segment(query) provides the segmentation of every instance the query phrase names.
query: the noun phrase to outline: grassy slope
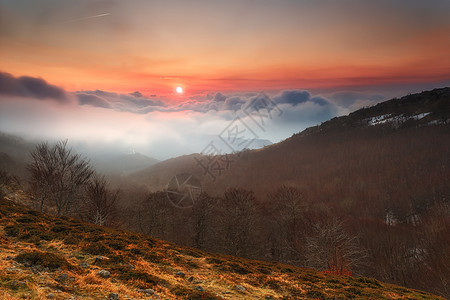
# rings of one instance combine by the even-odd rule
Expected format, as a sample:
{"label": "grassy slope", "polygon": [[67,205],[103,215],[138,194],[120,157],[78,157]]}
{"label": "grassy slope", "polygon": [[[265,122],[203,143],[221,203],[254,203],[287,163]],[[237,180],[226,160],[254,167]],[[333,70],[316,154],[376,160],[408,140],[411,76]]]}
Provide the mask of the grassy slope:
{"label": "grassy slope", "polygon": [[[374,279],[332,275],[282,264],[250,260],[217,254],[206,253],[195,249],[179,246],[143,235],[92,225],[68,218],[58,218],[36,212],[6,197],[0,200],[0,299],[46,299],[49,294],[57,299],[106,299],[110,293],[118,293],[122,299],[158,299],[154,296],[147,295],[139,289],[152,289],[163,299],[343,299],[347,298],[394,299],[443,299],[421,291],[413,290],[380,282]],[[97,274],[99,270],[109,270],[112,278],[104,279]],[[186,274],[185,278],[175,275],[179,270]],[[242,285],[246,291],[237,291],[236,285]],[[10,193],[9,197],[23,198],[16,193]],[[110,258],[95,261],[98,255]],[[205,291],[194,290],[200,285]]]}

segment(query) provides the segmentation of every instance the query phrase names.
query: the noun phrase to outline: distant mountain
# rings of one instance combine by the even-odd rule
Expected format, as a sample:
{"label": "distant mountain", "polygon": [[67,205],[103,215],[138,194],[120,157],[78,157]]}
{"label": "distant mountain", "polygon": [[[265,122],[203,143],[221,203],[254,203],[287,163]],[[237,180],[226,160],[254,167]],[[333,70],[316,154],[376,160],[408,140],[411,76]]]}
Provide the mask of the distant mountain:
{"label": "distant mountain", "polygon": [[[264,139],[245,140],[243,139],[237,138],[235,144],[248,144],[247,150],[248,149],[252,150],[256,149],[260,149],[273,144],[270,140]],[[238,151],[241,151],[246,149],[247,148],[243,148],[239,149],[235,149]]]}
{"label": "distant mountain", "polygon": [[221,144],[223,143],[217,135],[215,140],[216,140],[220,146],[220,148],[224,150],[226,152],[224,153],[229,153],[242,151],[247,149],[251,150],[260,149],[273,144],[270,140],[264,139],[249,139],[241,138],[237,137],[233,142],[233,151],[226,146],[226,144],[222,145]]}
{"label": "distant mountain", "polygon": [[[122,175],[141,170],[149,167],[159,162],[158,160],[139,153],[127,154],[118,154],[122,150],[112,149],[108,146],[93,148],[80,147],[80,145],[75,145],[72,151],[81,152],[83,157],[86,149],[91,155],[87,157],[98,172],[110,175]],[[0,132],[0,169],[18,177],[23,178],[27,177],[26,165],[31,159],[30,153],[35,147],[37,143],[28,141],[20,137]],[[104,148],[104,153],[100,152]]]}
{"label": "distant mountain", "polygon": [[6,171],[10,174],[19,168],[20,168],[19,163],[19,162],[6,153],[2,152],[0,152],[0,170],[2,170]]}
{"label": "distant mountain", "polygon": [[9,153],[13,154],[17,157],[21,157],[28,156],[30,150],[34,148],[35,144],[31,142],[29,142],[20,137],[12,135],[2,132],[0,132],[0,152]]}
{"label": "distant mountain", "polygon": [[135,153],[131,154],[118,156],[114,158],[107,161],[97,162],[99,161],[92,161],[93,164],[99,172],[109,174],[116,174],[123,175],[129,173],[138,171],[149,167],[159,162],[158,160],[139,153]]}
{"label": "distant mountain", "polygon": [[399,99],[395,98],[378,104],[374,106],[361,109],[351,113],[347,116],[337,117],[325,122],[318,126],[311,127],[296,135],[302,136],[338,130],[345,128],[363,128],[369,126],[382,126],[399,129],[429,126],[443,124],[449,124],[450,120],[450,87],[447,87],[405,96]]}
{"label": "distant mountain", "polygon": [[[163,190],[166,189],[168,182],[174,175],[187,172],[189,173],[196,169],[197,160],[202,158],[205,156],[198,154],[191,154],[169,159],[155,164],[154,165],[139,171],[129,174],[126,181],[140,184],[153,191]],[[202,175],[199,172],[198,175]]]}
{"label": "distant mountain", "polygon": [[35,147],[34,143],[25,141],[25,140],[19,137],[0,132],[0,169],[6,171],[12,175],[17,176],[22,178],[26,176],[27,173],[26,168],[26,164],[30,158],[29,152]]}
{"label": "distant mountain", "polygon": [[279,143],[268,146],[263,149],[243,151],[235,155],[205,156],[198,154],[183,156],[164,161],[129,176],[130,181],[144,185],[153,190],[163,190],[174,175],[187,172],[192,173],[200,180],[205,191],[214,195],[220,195],[228,187],[241,187],[253,190],[258,197],[264,198],[277,187],[283,185],[294,185],[303,189],[307,195],[317,201],[336,202],[349,201],[352,206],[365,205],[368,200],[374,207],[368,214],[384,217],[385,203],[408,202],[412,198],[418,199],[408,208],[397,209],[398,218],[407,219],[408,215],[423,210],[437,199],[450,199],[450,121],[450,88],[442,88],[387,101],[368,108],[364,108],[345,116],[332,119],[318,126],[309,128]]}

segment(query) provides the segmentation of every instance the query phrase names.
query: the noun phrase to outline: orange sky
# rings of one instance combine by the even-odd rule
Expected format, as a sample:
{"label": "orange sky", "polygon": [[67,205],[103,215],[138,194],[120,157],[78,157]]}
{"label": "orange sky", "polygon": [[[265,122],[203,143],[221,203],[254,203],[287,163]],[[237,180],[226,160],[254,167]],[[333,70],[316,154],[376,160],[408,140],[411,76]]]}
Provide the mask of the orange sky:
{"label": "orange sky", "polygon": [[1,70],[17,76],[26,75],[39,77],[72,91],[97,89],[120,92],[140,91],[147,94],[172,95],[176,86],[183,86],[187,95],[217,91],[249,91],[311,88],[442,81],[450,79],[450,3],[444,0],[418,1],[349,1],[269,1],[49,1],[0,0],[0,44]]}

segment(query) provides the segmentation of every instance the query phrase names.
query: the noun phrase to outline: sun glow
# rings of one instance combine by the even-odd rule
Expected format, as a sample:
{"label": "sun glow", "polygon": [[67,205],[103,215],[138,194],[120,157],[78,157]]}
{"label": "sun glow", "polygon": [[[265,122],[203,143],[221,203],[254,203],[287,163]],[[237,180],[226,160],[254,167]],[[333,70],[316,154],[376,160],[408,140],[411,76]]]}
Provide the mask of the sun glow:
{"label": "sun glow", "polygon": [[177,87],[176,88],[176,92],[180,94],[183,93],[183,88],[179,86]]}

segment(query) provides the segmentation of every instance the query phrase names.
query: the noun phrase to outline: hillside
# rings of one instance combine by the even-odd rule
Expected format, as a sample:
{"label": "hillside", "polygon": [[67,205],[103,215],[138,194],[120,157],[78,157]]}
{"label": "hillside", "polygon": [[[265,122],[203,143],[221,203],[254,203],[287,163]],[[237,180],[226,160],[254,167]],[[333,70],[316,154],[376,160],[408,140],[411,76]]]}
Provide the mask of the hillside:
{"label": "hillside", "polygon": [[442,124],[448,124],[450,119],[450,87],[446,87],[409,95],[400,98],[396,98],[379,103],[375,106],[363,108],[351,113],[347,116],[337,117],[330,120],[318,126],[309,128],[293,137],[300,136],[304,136],[321,133],[326,133],[331,131],[342,130],[342,128],[363,128],[369,126],[386,125],[391,128],[400,129],[412,128]]}
{"label": "hillside", "polygon": [[133,153],[131,154],[123,155],[115,157],[106,161],[94,161],[93,163],[97,170],[102,173],[109,174],[115,174],[124,175],[132,172],[136,172],[143,169],[147,168],[159,162],[158,160],[139,153]]}
{"label": "hillside", "polygon": [[0,131],[0,169],[8,172],[13,175],[24,178],[26,175],[26,164],[25,162],[29,160],[29,152],[34,148],[35,144],[31,142],[28,142],[23,139],[19,137],[7,134]]}
{"label": "hillside", "polygon": [[443,299],[424,292],[384,283],[370,278],[333,275],[283,264],[243,259],[225,255],[206,253],[192,248],[182,247],[143,235],[87,224],[67,217],[58,218],[36,212],[17,202],[26,202],[26,196],[20,191],[15,190],[0,200],[0,297],[4,299],[200,299],[335,299],[358,298],[383,299]]}
{"label": "hillside", "polygon": [[[321,194],[321,198],[336,198],[333,186],[352,186],[357,181],[373,190],[382,190],[386,184],[395,186],[399,176],[411,175],[421,177],[433,176],[445,178],[444,174],[436,174],[439,164],[447,164],[450,151],[450,122],[450,88],[442,88],[383,102],[371,107],[358,110],[346,116],[335,118],[317,126],[309,128],[279,143],[257,150],[248,150],[232,155],[215,157],[211,160],[199,154],[186,155],[164,161],[130,175],[128,179],[132,182],[145,186],[151,190],[164,190],[172,176],[186,172],[194,174],[201,181],[205,191],[214,195],[220,194],[230,186],[252,189],[261,197],[265,197],[271,188],[285,184],[307,186],[310,193],[315,194],[317,189],[325,190],[325,194]],[[384,183],[373,178],[386,178],[386,174],[396,173],[394,181]],[[199,161],[205,162],[212,161],[208,169],[200,167]],[[411,170],[410,163],[417,163],[418,173]],[[399,167],[395,170],[390,170],[393,164]],[[427,161],[431,163],[421,168]],[[335,181],[338,176],[340,181]]]}
{"label": "hillside", "polygon": [[[359,249],[366,251],[366,263],[352,271],[383,281],[428,291],[449,298],[450,266],[448,254],[450,249],[450,125],[448,112],[450,108],[450,88],[443,88],[390,100],[326,122],[319,126],[310,128],[283,141],[260,150],[251,150],[228,156],[205,157],[197,154],[167,160],[130,176],[130,181],[154,191],[166,189],[169,181],[175,174],[190,173],[199,179],[203,190],[219,203],[211,208],[200,201],[194,205],[193,210],[180,212],[170,206],[165,193],[127,199],[127,206],[134,207],[127,212],[128,225],[135,230],[140,230],[136,224],[152,224],[151,233],[163,239],[182,244],[196,245],[197,230],[203,229],[205,236],[201,245],[203,249],[237,255],[245,251],[248,258],[267,259],[324,270],[326,265],[319,267],[308,261],[312,252],[305,244],[316,235],[318,227],[326,228],[336,220],[344,221],[345,232],[355,237]],[[229,164],[221,170],[210,168],[207,173],[197,162],[226,165],[228,159]],[[206,229],[198,228],[195,222],[202,216],[198,210],[207,212]],[[142,216],[143,220],[136,217],[138,211],[150,207],[153,212]],[[237,206],[246,215],[240,218],[233,216]],[[158,218],[158,213],[164,213],[165,219]],[[233,245],[243,245],[244,251]]]}

